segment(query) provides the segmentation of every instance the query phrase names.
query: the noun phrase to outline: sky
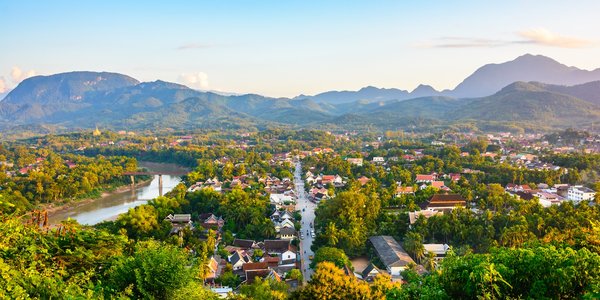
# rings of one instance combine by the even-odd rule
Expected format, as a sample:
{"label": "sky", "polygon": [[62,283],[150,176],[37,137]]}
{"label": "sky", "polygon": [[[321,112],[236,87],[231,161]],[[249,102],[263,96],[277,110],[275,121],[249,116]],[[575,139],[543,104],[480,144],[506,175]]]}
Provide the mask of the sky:
{"label": "sky", "polygon": [[105,71],[123,73],[142,81],[162,80],[181,83],[196,89],[241,93],[254,93],[277,97],[291,97],[301,94],[311,95],[330,90],[355,90],[368,86],[413,90],[418,84],[428,84],[439,90],[453,88],[483,64],[506,62],[526,53],[546,55],[564,64],[590,70],[600,68],[600,1],[509,0],[499,1],[265,1],[80,1],[60,1],[0,0],[0,93],[8,91],[25,78],[35,75],[47,75],[71,71]]}

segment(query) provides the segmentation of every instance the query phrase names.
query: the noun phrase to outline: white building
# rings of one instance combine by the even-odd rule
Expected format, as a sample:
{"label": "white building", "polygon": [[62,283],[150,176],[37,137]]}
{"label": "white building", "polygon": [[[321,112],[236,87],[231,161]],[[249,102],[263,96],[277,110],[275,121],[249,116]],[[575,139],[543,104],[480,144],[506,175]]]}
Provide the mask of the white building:
{"label": "white building", "polygon": [[285,203],[286,202],[294,202],[294,200],[292,196],[291,195],[279,194],[270,194],[270,201],[271,203],[281,205]]}
{"label": "white building", "polygon": [[375,163],[381,163],[385,162],[385,159],[382,157],[373,157],[373,160],[371,160]]}
{"label": "white building", "polygon": [[568,195],[567,193],[568,200],[572,201],[577,202],[585,200],[593,200],[595,196],[596,193],[592,190],[586,187],[580,186],[571,186],[568,190]]}
{"label": "white building", "polygon": [[357,166],[363,166],[363,159],[361,158],[347,158],[346,160],[350,163]]}
{"label": "white building", "polygon": [[566,200],[565,199],[557,194],[553,190],[547,189],[536,193],[534,196],[538,197],[539,202],[542,206],[546,207],[550,207],[552,205],[558,205],[562,202]]}

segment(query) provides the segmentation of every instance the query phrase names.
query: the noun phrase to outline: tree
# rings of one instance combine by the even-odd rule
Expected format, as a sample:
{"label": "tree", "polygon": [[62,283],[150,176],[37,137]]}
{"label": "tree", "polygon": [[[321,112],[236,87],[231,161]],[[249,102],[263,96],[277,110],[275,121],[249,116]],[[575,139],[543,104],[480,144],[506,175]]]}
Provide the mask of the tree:
{"label": "tree", "polygon": [[381,273],[374,277],[371,288],[372,299],[381,299],[385,300],[387,293],[391,290],[395,288],[400,288],[400,283],[396,283],[392,282],[390,275]]}
{"label": "tree", "polygon": [[126,213],[119,216],[116,222],[128,231],[128,236],[136,238],[152,235],[151,234],[159,228],[158,217],[158,213],[154,207],[150,205],[142,205],[131,209]]}
{"label": "tree", "polygon": [[173,246],[150,240],[145,242],[140,242],[136,244],[134,252],[132,256],[119,258],[116,263],[109,272],[109,281],[111,286],[116,287],[117,290],[123,290],[129,286],[133,286],[133,292],[136,298],[167,299],[172,292],[189,284],[194,279],[193,268],[188,268],[192,263],[187,253],[183,250]]}
{"label": "tree", "polygon": [[293,299],[329,299],[333,300],[360,299],[372,299],[370,287],[367,283],[358,281],[355,277],[348,276],[340,269],[330,262],[321,262],[317,267],[311,279],[307,285],[293,293],[290,298]]}
{"label": "tree", "polygon": [[335,264],[339,268],[343,268],[346,266],[352,267],[351,262],[344,252],[340,249],[332,247],[321,247],[316,251],[313,259],[310,266],[314,269],[319,263],[327,261]]}
{"label": "tree", "polygon": [[425,257],[425,261],[424,266],[427,271],[432,272],[434,271],[437,265],[436,255],[434,252],[428,251]]}
{"label": "tree", "polygon": [[287,299],[287,292],[288,286],[283,282],[279,282],[271,279],[263,280],[261,278],[257,278],[252,284],[247,284],[243,285],[240,289],[240,294],[250,298],[248,299],[273,300],[282,300]]}
{"label": "tree", "polygon": [[422,242],[423,240],[422,236],[418,233],[413,231],[409,231],[405,236],[404,240],[404,244],[405,250],[415,258],[415,260],[419,261],[423,258],[425,254],[425,250]]}
{"label": "tree", "polygon": [[298,282],[302,282],[303,280],[303,276],[300,270],[298,269],[291,269],[286,275],[286,279],[291,279],[298,280]]}

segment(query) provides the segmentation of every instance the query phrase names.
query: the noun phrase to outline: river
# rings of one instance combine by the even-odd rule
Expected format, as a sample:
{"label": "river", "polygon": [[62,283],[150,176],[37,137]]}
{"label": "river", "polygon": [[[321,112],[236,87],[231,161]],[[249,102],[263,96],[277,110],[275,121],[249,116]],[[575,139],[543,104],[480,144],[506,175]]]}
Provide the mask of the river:
{"label": "river", "polygon": [[[108,195],[72,208],[61,210],[49,215],[49,224],[56,224],[68,218],[76,219],[80,224],[93,225],[103,221],[116,218],[118,215],[126,212],[131,208],[144,204],[153,199],[159,196],[158,174],[151,181],[137,186],[133,189],[111,193]],[[140,162],[139,165],[153,172],[167,172],[171,170],[181,170],[182,167],[171,164],[164,164],[144,162]],[[163,194],[172,190],[181,180],[180,176],[162,175],[163,183]]]}

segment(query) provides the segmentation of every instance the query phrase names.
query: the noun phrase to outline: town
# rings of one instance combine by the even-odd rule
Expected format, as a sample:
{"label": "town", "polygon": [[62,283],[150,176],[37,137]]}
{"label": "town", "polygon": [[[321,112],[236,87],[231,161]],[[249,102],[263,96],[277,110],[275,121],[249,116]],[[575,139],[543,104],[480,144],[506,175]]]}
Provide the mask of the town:
{"label": "town", "polygon": [[[500,254],[539,248],[560,255],[564,249],[598,251],[593,241],[599,213],[595,204],[598,200],[600,155],[600,136],[569,129],[551,134],[514,135],[509,133],[422,135],[387,132],[378,136],[349,132],[333,133],[321,131],[271,131],[221,135],[150,136],[120,132],[101,132],[98,128],[92,132],[73,135],[40,137],[2,146],[2,212],[6,224],[12,217],[22,215],[44,231],[74,232],[78,235],[109,234],[119,241],[113,250],[121,260],[142,255],[138,250],[126,255],[126,240],[157,253],[144,253],[149,257],[175,255],[185,256],[183,269],[193,265],[191,275],[183,275],[176,267],[166,275],[196,283],[207,293],[225,298],[237,295],[256,296],[259,290],[274,295],[289,295],[293,298],[316,293],[327,284],[323,276],[340,276],[348,284],[342,290],[351,299],[361,292],[371,298],[407,297],[410,291],[442,293],[451,297],[469,297],[466,293],[480,293],[485,286],[474,286],[472,291],[453,291],[440,276],[452,276],[457,263],[475,263],[479,256],[502,260]],[[136,171],[137,160],[177,163],[192,169],[173,190],[114,218],[92,226],[82,226],[72,219],[49,225],[43,215],[30,213],[33,209],[44,210],[69,198],[75,201],[107,186],[128,186],[128,177],[119,174]],[[121,290],[134,283],[127,279],[116,280],[128,265],[117,262],[106,262],[113,266],[106,271],[98,270],[112,290]],[[585,290],[592,275],[588,275],[566,295]],[[552,284],[543,272],[532,276],[541,284]],[[105,247],[97,240],[86,249],[95,253]],[[131,295],[145,295],[140,283],[136,283]],[[595,253],[588,269],[600,263],[600,259]],[[508,277],[505,284],[495,283],[510,294]],[[66,176],[61,186],[56,185],[55,176]],[[6,227],[2,229],[8,238],[14,233]],[[96,174],[104,174],[102,179],[91,176],[91,169]]]}

